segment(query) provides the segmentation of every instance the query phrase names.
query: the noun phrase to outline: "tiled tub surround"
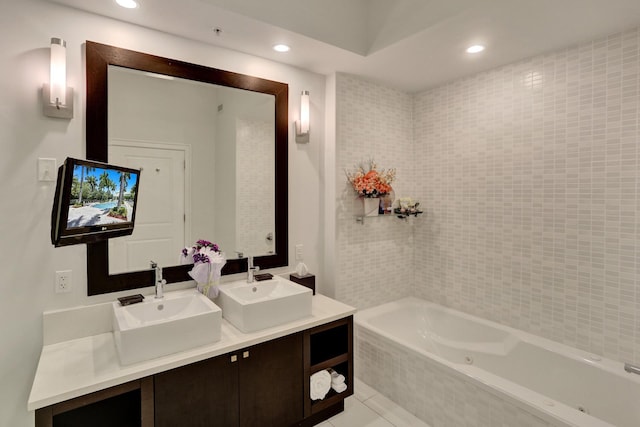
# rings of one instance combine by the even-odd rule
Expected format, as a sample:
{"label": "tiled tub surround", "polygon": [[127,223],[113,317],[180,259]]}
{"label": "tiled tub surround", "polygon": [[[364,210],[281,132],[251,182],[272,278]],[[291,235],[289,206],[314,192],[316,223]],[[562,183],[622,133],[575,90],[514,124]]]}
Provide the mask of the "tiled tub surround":
{"label": "tiled tub surround", "polygon": [[412,96],[347,74],[337,73],[336,80],[336,194],[337,201],[335,298],[361,309],[410,295],[413,281],[413,228],[410,222],[402,221],[390,215],[365,219],[362,225],[355,221],[355,217],[362,214],[362,203],[346,180],[345,171],[353,171],[355,166],[372,158],[382,169],[395,168],[397,173],[393,186],[396,197],[414,196],[414,152],[412,140]]}
{"label": "tiled tub surround", "polygon": [[640,410],[637,405],[640,395],[640,376],[625,372],[621,363],[599,357],[520,331],[415,298],[407,298],[358,312],[355,316],[356,375],[361,379],[432,426],[452,425],[495,426],[499,425],[530,426],[630,427],[640,425]]}
{"label": "tiled tub surround", "polygon": [[213,344],[125,366],[120,365],[116,349],[111,324],[111,303],[100,304],[44,313],[44,344],[28,402],[28,409],[33,410],[114,386],[210,358],[256,344],[268,341],[346,317],[354,313],[354,308],[321,295],[314,295],[312,301],[312,316],[252,333],[244,334],[222,319],[221,340]]}
{"label": "tiled tub surround", "polygon": [[420,93],[414,97],[414,127],[417,194],[427,212],[415,225],[415,282],[412,295],[539,335],[571,346],[620,361],[640,363],[640,129],[640,34],[636,29],[522,61]]}

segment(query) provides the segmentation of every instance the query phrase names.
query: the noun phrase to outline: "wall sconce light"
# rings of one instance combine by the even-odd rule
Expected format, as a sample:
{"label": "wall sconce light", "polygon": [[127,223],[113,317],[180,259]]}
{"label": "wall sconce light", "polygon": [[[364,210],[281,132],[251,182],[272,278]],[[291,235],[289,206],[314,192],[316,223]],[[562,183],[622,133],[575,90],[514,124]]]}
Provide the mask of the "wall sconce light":
{"label": "wall sconce light", "polygon": [[73,89],[66,86],[66,42],[59,38],[51,38],[50,67],[50,79],[49,84],[44,84],[42,92],[43,104],[43,112],[45,116],[59,118],[71,119],[73,116]]}
{"label": "wall sconce light", "polygon": [[309,95],[309,91],[302,91],[301,95],[300,112],[300,120],[295,122],[296,130],[296,143],[309,143],[310,116]]}

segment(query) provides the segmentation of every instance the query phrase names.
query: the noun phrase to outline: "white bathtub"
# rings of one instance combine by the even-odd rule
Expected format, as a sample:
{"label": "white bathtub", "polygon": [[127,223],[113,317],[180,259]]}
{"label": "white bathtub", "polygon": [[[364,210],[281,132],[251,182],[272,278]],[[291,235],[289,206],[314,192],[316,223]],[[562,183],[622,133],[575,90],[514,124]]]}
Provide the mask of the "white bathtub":
{"label": "white bathtub", "polygon": [[355,316],[356,356],[356,375],[431,425],[523,426],[640,427],[640,375],[625,372],[623,364],[596,356],[555,342],[415,298],[406,298],[401,300],[358,312]]}

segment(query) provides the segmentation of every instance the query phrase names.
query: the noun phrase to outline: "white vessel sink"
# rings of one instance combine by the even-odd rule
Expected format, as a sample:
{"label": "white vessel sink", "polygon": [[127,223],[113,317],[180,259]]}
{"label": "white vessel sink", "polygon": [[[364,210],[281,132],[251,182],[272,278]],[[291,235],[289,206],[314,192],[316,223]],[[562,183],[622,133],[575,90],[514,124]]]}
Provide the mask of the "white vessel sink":
{"label": "white vessel sink", "polygon": [[245,281],[239,281],[221,285],[219,295],[216,301],[222,309],[222,316],[229,322],[244,333],[256,331],[306,317],[311,315],[312,290],[308,288],[276,276],[272,280],[256,281],[250,284]]}
{"label": "white vessel sink", "polygon": [[113,303],[113,327],[115,341],[121,363],[126,365],[186,350],[219,341],[221,337],[221,309],[206,297],[195,290],[166,292],[163,299],[156,299],[152,296],[148,296],[140,303],[123,306],[117,301]]}

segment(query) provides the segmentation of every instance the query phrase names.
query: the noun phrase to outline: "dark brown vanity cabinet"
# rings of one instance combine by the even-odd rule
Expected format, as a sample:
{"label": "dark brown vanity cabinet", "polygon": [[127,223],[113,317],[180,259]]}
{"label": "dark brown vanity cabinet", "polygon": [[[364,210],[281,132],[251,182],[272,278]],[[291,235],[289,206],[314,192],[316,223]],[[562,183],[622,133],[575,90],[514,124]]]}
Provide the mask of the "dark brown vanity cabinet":
{"label": "dark brown vanity cabinet", "polygon": [[224,355],[181,367],[155,375],[154,380],[155,426],[162,427],[185,426],[238,426],[239,421],[238,402],[238,364],[236,355]]}
{"label": "dark brown vanity cabinet", "polygon": [[[153,427],[222,427],[255,426],[266,427],[313,426],[343,410],[345,398],[353,393],[353,317],[349,316],[332,322],[216,357],[170,370],[36,410],[36,427]],[[341,393],[331,390],[324,399],[315,401],[310,400],[310,376],[314,373],[330,367],[346,377],[347,390]]]}
{"label": "dark brown vanity cabinet", "polygon": [[303,391],[303,333],[297,333],[214,358],[154,375],[155,415],[155,425],[159,427],[184,427],[270,426],[279,427],[295,425],[303,419],[303,402],[301,398]]}

